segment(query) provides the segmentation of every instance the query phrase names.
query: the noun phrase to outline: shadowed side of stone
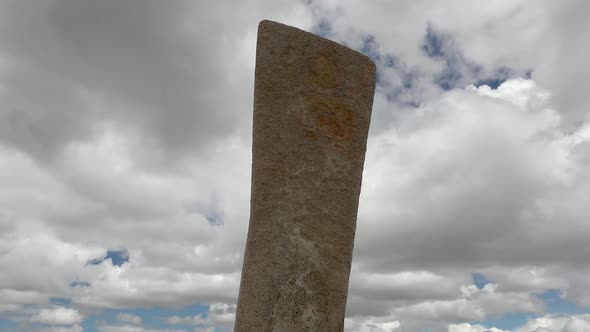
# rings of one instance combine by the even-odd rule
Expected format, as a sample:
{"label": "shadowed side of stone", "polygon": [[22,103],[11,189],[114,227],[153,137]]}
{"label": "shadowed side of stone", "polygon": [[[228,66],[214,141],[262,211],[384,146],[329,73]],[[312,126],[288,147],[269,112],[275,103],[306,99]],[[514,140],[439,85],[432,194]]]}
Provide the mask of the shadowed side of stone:
{"label": "shadowed side of stone", "polygon": [[235,326],[237,332],[266,331],[342,331],[344,319],[363,167],[375,85],[375,66],[366,56],[333,42],[295,28],[269,21],[263,21],[259,24],[255,76],[251,214]]}

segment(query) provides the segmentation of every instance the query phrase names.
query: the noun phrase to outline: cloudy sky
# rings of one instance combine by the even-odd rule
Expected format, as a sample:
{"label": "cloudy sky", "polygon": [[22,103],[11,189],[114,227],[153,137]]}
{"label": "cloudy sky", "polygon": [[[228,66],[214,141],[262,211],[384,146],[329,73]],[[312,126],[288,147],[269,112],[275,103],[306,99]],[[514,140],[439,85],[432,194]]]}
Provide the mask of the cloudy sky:
{"label": "cloudy sky", "polygon": [[586,90],[590,77],[587,59],[590,43],[589,3],[585,1],[455,0],[444,1],[260,0],[239,1],[73,0],[0,0],[0,331],[21,332],[219,332],[232,330],[249,215],[253,75],[257,24],[261,19],[272,19],[313,32],[365,53],[377,63],[378,77],[362,189],[346,319],[346,332],[437,331],[460,332],[574,332],[590,330],[590,97]]}

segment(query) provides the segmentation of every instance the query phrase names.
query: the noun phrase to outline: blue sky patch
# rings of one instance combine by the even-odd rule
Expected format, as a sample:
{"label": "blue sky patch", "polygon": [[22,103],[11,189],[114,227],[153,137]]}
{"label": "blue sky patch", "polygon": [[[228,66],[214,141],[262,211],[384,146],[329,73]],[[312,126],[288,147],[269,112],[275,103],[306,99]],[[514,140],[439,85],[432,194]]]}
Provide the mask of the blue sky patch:
{"label": "blue sky patch", "polygon": [[491,319],[486,320],[481,322],[471,322],[471,324],[479,324],[489,328],[495,327],[504,330],[513,330],[526,324],[530,320],[542,316],[538,314],[526,313],[508,313],[497,318]]}
{"label": "blue sky patch", "polygon": [[479,64],[464,57],[463,53],[450,35],[438,30],[433,25],[428,25],[422,44],[421,49],[426,56],[436,61],[440,61],[444,63],[444,68],[435,76],[434,81],[442,90],[447,91],[458,87],[461,88],[469,84],[473,84],[476,86],[487,85],[495,89],[508,79],[512,77],[530,77],[532,70],[516,70],[503,65],[499,67],[491,70],[486,70]]}
{"label": "blue sky patch", "polygon": [[105,256],[103,257],[90,260],[87,264],[90,265],[96,265],[100,264],[104,261],[110,259],[113,265],[116,266],[120,266],[129,261],[129,255],[127,249],[122,249],[124,250],[108,250]]}
{"label": "blue sky patch", "polygon": [[317,23],[312,26],[311,31],[313,33],[324,38],[328,38],[332,33],[332,28],[331,24],[328,19],[325,18],[321,18]]}
{"label": "blue sky patch", "polygon": [[16,327],[16,323],[13,321],[0,318],[0,330],[9,329],[15,328]]}
{"label": "blue sky patch", "polygon": [[192,330],[195,326],[191,325],[169,324],[166,320],[172,316],[180,316],[180,317],[201,315],[206,318],[209,306],[197,304],[194,304],[175,309],[157,307],[143,308],[135,308],[119,310],[110,309],[88,316],[81,324],[85,332],[97,332],[97,325],[102,324],[114,325],[125,324],[117,320],[116,316],[121,313],[132,314],[141,317],[142,321],[141,325],[151,329],[183,329]]}
{"label": "blue sky patch", "polygon": [[[415,87],[415,83],[420,74],[417,70],[409,69],[406,65],[400,58],[393,54],[381,53],[379,45],[374,35],[367,35],[363,40],[363,45],[360,51],[371,59],[377,65],[376,84],[383,89],[383,92],[389,101],[395,102],[406,106],[417,107],[420,105],[420,100],[410,100],[407,98],[411,95],[410,91]],[[393,69],[401,84],[394,84],[386,78],[385,71],[391,71]]]}
{"label": "blue sky patch", "polygon": [[446,91],[453,89],[464,76],[458,71],[448,66],[441,72],[441,74],[436,77],[434,81],[441,88]]}
{"label": "blue sky patch", "polygon": [[118,266],[120,266],[125,263],[129,261],[129,255],[127,250],[109,250],[108,249],[107,254],[105,259],[111,259],[113,265]]}
{"label": "blue sky patch", "polygon": [[427,27],[426,35],[425,35],[423,43],[421,47],[422,51],[429,57],[434,58],[439,58],[444,56],[444,51],[443,49],[445,41],[448,38],[441,33],[434,30],[433,26],[429,24]]}
{"label": "blue sky patch", "polygon": [[74,282],[70,282],[69,286],[73,288],[78,287],[89,287],[92,285],[88,282],[82,281],[72,281]]}
{"label": "blue sky patch", "polygon": [[[545,305],[545,314],[562,314],[571,315],[588,313],[589,312],[566,300],[561,297],[561,291],[557,289],[550,289],[536,296],[543,301]],[[541,314],[525,313],[509,313],[497,318],[486,320],[482,322],[473,322],[473,324],[480,324],[489,328],[494,327],[506,330],[513,330],[524,325],[528,321],[542,316]],[[481,276],[485,278],[482,274]]]}
{"label": "blue sky patch", "polygon": [[224,223],[224,217],[222,212],[216,211],[208,211],[205,215],[205,217],[211,226],[222,226]]}
{"label": "blue sky patch", "polygon": [[475,272],[477,273],[472,273],[472,277],[473,283],[478,289],[480,289],[484,288],[485,285],[491,282],[491,281],[486,278],[484,274]]}
{"label": "blue sky patch", "polygon": [[50,303],[53,304],[61,306],[67,306],[71,305],[72,301],[70,298],[56,297],[51,297],[49,300]]}
{"label": "blue sky patch", "polygon": [[379,52],[379,46],[375,38],[376,37],[372,35],[368,35],[363,38],[363,45],[361,51],[361,53],[365,54],[367,56],[374,62],[377,64],[381,62],[381,56]]}
{"label": "blue sky patch", "polygon": [[577,314],[586,313],[586,311],[578,307],[573,303],[568,301],[561,296],[561,291],[557,289],[552,289],[544,292],[536,296],[542,300],[545,304],[547,312],[554,314],[558,313],[563,314]]}
{"label": "blue sky patch", "polygon": [[434,78],[434,83],[444,90],[450,90],[456,87],[459,82],[463,80],[465,74],[475,73],[482,69],[480,67],[465,60],[460,51],[455,47],[452,37],[442,32],[437,30],[430,24],[427,27],[421,49],[426,56],[435,60],[444,62],[445,66],[443,70]]}
{"label": "blue sky patch", "polygon": [[489,79],[487,79],[481,80],[475,83],[474,85],[478,87],[481,86],[486,85],[492,88],[493,89],[497,89],[501,84],[505,82],[505,79],[493,78]]}
{"label": "blue sky patch", "polygon": [[487,77],[479,80],[473,84],[478,87],[483,85],[487,85],[493,89],[497,89],[500,85],[510,78],[520,76],[526,77],[530,71],[530,70],[525,73],[518,73],[512,69],[507,67],[498,67],[493,73]]}

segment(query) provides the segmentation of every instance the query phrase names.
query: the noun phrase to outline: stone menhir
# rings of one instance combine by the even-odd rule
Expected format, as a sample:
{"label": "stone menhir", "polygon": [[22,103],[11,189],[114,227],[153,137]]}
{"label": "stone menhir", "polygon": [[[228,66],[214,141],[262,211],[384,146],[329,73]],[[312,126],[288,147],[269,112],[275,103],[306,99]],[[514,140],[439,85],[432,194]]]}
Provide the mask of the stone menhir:
{"label": "stone menhir", "polygon": [[375,86],[376,72],[375,66],[368,57],[346,47],[304,31],[271,21],[261,21],[258,30],[254,97],[251,213],[234,332],[343,331],[345,311],[365,153]]}

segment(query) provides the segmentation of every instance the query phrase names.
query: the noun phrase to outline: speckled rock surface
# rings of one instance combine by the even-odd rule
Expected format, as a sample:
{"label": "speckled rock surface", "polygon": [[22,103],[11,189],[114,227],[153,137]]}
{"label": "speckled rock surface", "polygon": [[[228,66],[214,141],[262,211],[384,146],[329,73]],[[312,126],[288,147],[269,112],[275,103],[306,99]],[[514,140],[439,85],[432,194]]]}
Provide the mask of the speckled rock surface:
{"label": "speckled rock surface", "polygon": [[343,331],[344,319],[362,176],[375,84],[375,65],[364,55],[333,42],[295,28],[269,21],[261,21],[258,31],[255,80],[251,214],[235,326],[237,332],[271,331],[275,332],[308,331]]}

